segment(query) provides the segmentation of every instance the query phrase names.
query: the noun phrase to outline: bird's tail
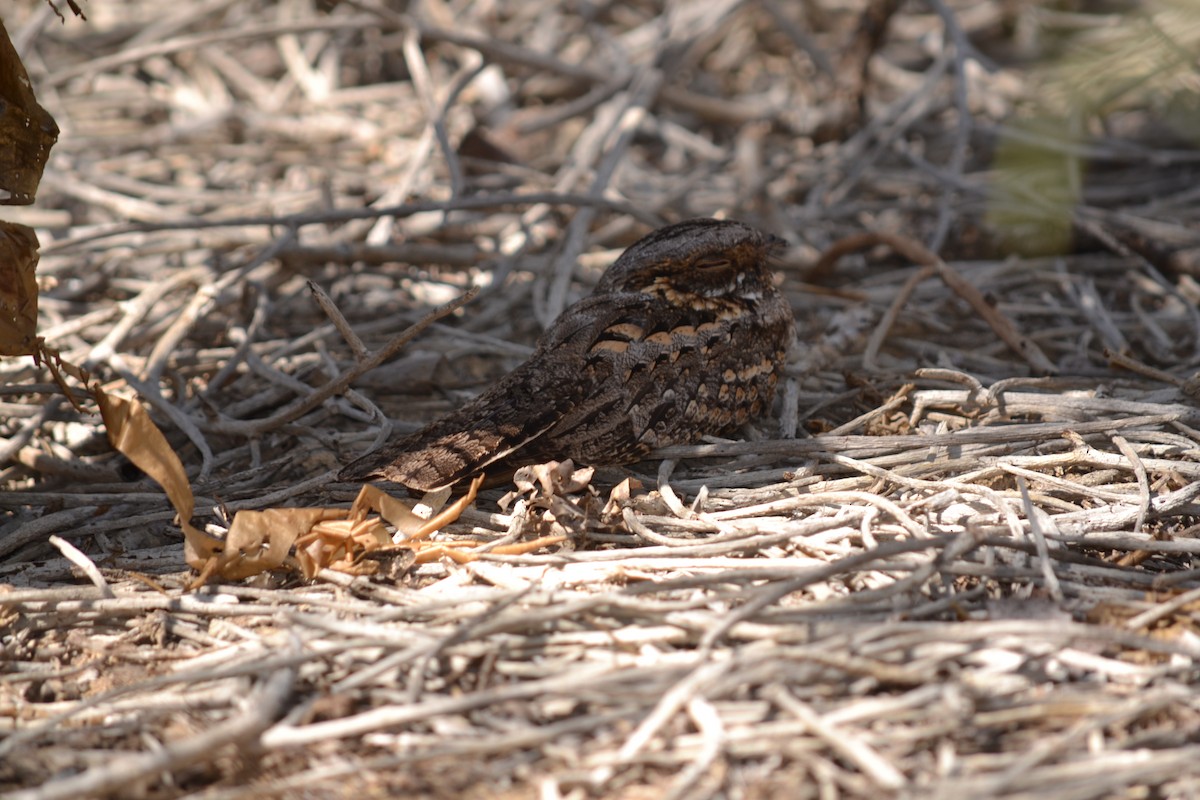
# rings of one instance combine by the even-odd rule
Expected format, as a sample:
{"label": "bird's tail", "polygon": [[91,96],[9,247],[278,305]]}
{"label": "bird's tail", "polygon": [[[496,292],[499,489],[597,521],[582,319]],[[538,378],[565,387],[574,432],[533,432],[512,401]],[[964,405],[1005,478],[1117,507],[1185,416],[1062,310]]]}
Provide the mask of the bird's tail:
{"label": "bird's tail", "polygon": [[555,403],[548,402],[542,378],[529,369],[519,368],[473,401],[419,431],[389,443],[349,464],[340,471],[338,479],[347,482],[381,480],[399,483],[419,491],[431,491],[455,484],[513,455],[550,428],[562,413]]}

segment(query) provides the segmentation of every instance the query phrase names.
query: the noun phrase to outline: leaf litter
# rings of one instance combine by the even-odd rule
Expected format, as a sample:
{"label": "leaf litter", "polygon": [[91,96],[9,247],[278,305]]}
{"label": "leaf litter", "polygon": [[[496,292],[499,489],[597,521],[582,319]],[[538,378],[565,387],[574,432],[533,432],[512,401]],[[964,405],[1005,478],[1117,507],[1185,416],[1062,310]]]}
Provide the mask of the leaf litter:
{"label": "leaf litter", "polygon": [[[309,795],[766,797],[770,796],[1181,797],[1196,793],[1197,534],[1200,530],[1200,326],[1194,186],[1200,162],[1178,116],[1194,95],[1176,58],[1193,36],[1173,2],[1147,3],[1134,26],[1112,11],[1069,13],[983,2],[790,5],[767,1],[571,10],[564,4],[427,4],[407,18],[368,2],[321,11],[299,4],[91,5],[87,25],[15,11],[6,25],[31,34],[25,60],[40,98],[65,128],[25,222],[40,236],[37,336],[102,387],[106,417],[70,409],[45,357],[0,363],[0,638],[0,786],[12,797]],[[665,449],[644,465],[587,472],[567,463],[530,467],[509,485],[420,512],[373,489],[332,483],[339,464],[462,401],[521,360],[540,329],[639,233],[666,221],[716,212],[744,218],[789,240],[778,270],[802,331],[777,412],[743,440]],[[1077,109],[1057,80],[1094,74],[1086,53],[1147,52],[1175,41],[1148,83],[1144,59]],[[1051,41],[1066,42],[1050,68],[1027,67]],[[29,309],[27,277],[5,307]],[[117,460],[104,430],[147,477]]]}

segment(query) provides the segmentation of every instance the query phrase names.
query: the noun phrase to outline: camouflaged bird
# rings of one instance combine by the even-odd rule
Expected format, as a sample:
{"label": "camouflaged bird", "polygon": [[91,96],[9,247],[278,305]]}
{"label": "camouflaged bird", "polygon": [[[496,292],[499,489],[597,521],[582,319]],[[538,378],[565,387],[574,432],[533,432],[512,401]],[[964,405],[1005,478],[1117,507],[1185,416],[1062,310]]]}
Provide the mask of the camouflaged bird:
{"label": "camouflaged bird", "polygon": [[595,466],[629,463],[642,459],[655,448],[696,442],[706,435],[725,436],[769,410],[795,329],[790,307],[773,285],[770,257],[782,241],[739,222],[697,218],[660,228],[633,244],[609,267],[591,294],[565,310],[539,340],[533,356],[472,401],[419,431],[398,439],[344,467],[338,478],[347,481],[384,479],[424,492],[448,486],[482,472],[500,471],[555,459]]}

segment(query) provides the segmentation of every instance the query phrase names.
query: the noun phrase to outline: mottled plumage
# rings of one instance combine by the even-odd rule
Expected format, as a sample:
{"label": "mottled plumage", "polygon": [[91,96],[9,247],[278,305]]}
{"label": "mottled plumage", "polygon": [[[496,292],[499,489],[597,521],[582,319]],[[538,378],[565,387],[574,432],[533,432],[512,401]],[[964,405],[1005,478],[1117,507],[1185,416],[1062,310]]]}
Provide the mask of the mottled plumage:
{"label": "mottled plumage", "polygon": [[393,441],[343,468],[338,478],[349,481],[383,479],[425,491],[451,485],[480,472],[568,458],[586,465],[622,464],[640,460],[656,447],[694,442],[706,435],[727,435],[769,409],[795,328],[790,308],[773,284],[768,257],[781,241],[738,222],[698,218],[661,228],[635,243],[605,272],[592,294],[566,309],[540,338],[533,356],[474,400],[423,429]]}

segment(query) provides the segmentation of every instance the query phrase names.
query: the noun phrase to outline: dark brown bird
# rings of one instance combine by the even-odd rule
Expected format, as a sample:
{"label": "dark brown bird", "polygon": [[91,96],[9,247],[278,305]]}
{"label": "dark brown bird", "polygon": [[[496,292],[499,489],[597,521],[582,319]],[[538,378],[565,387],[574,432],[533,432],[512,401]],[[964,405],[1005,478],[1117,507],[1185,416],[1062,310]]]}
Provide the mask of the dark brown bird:
{"label": "dark brown bird", "polygon": [[566,309],[539,340],[532,357],[471,402],[421,430],[398,439],[344,467],[338,478],[347,481],[385,479],[423,492],[448,486],[481,472],[568,458],[592,466],[628,463],[642,459],[655,447],[696,442],[705,435],[727,435],[769,409],[795,328],[790,307],[774,286],[768,258],[782,241],[736,221],[696,219],[660,228],[632,245],[605,272],[592,294]]}

